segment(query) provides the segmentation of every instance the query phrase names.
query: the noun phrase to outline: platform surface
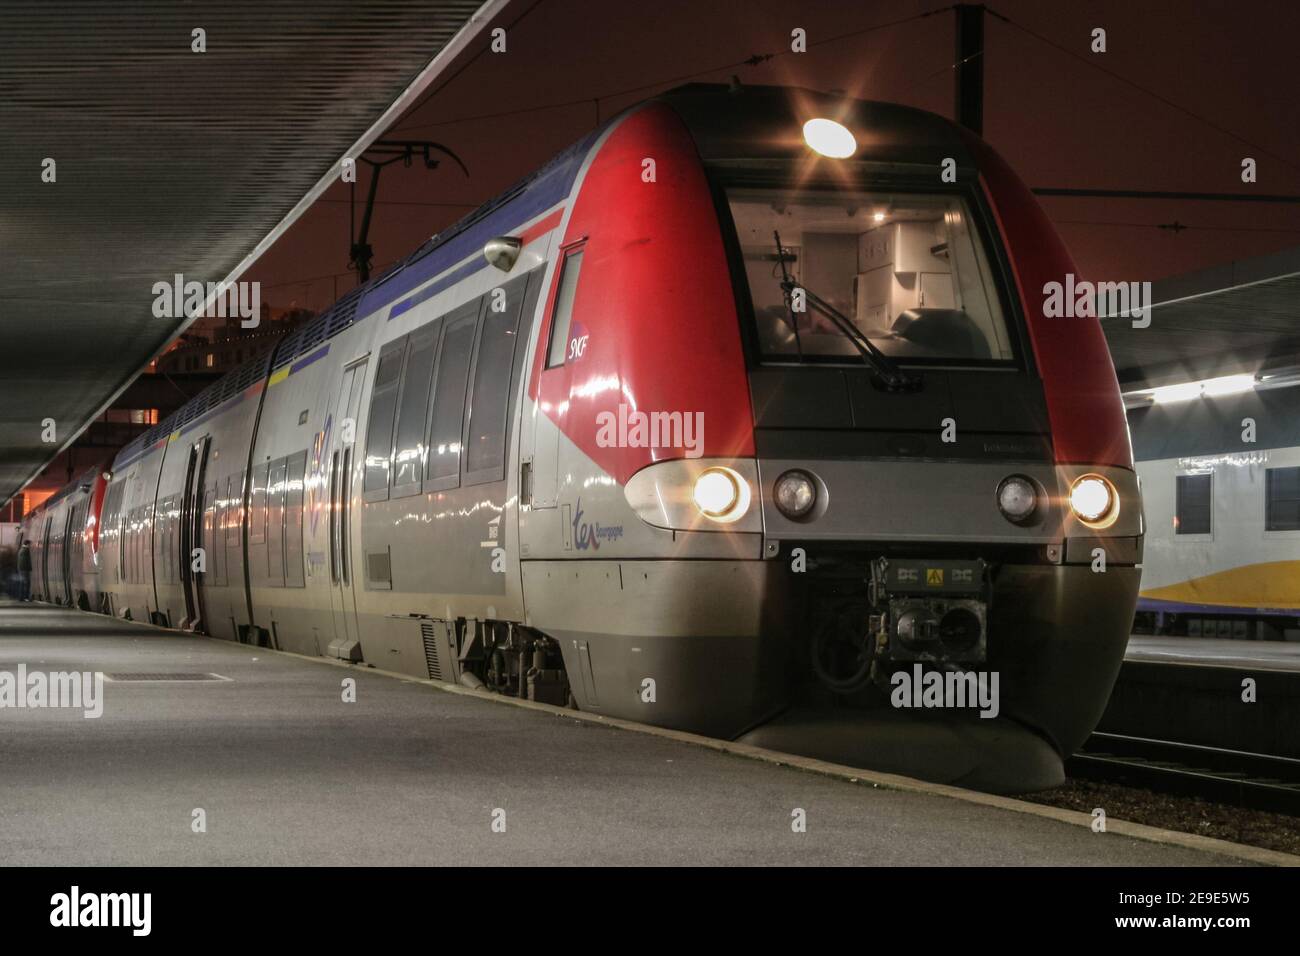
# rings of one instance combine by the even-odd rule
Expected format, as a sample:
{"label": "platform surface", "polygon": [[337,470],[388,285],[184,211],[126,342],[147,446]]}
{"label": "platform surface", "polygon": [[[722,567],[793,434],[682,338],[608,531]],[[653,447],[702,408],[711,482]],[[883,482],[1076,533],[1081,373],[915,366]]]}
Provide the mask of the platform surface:
{"label": "platform surface", "polygon": [[1144,662],[1193,664],[1209,666],[1248,667],[1271,670],[1300,671],[1300,642],[1256,641],[1168,636],[1132,635],[1124,658],[1129,661]]}
{"label": "platform surface", "polygon": [[[425,684],[61,609],[0,603],[0,672],[96,670],[108,673],[215,673],[228,681],[106,682],[102,718],[67,709],[0,709],[0,864],[340,864],[860,864],[1183,865],[1233,863],[1224,857],[934,795],[874,788],[667,739],[452,693]],[[345,677],[356,678],[357,702],[343,703],[341,685]],[[806,810],[807,832],[791,832],[793,809]],[[492,815],[505,810],[506,833],[492,832]],[[206,833],[192,832],[193,810],[206,816]]]}

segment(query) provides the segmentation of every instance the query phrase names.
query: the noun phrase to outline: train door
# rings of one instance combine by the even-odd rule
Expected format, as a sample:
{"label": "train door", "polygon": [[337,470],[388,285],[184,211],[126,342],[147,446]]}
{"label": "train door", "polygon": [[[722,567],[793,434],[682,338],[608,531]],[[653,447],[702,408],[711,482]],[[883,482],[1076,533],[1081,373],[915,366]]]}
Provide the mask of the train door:
{"label": "train door", "polygon": [[177,562],[184,597],[186,617],[180,628],[192,632],[203,632],[205,614],[203,588],[206,572],[195,569],[195,551],[201,549],[200,568],[207,568],[208,546],[203,533],[205,473],[210,441],[210,436],[205,436],[190,447],[180,514],[180,545],[173,560]]}
{"label": "train door", "polygon": [[70,503],[67,509],[61,554],[60,580],[64,605],[72,606],[72,577],[73,541],[74,525],[78,507]]}
{"label": "train door", "polygon": [[563,410],[568,408],[570,378],[564,365],[581,357],[587,344],[585,331],[572,323],[573,305],[583,257],[583,244],[580,240],[561,249],[562,260],[556,289],[551,306],[551,321],[544,326],[544,336],[537,345],[543,352],[537,399],[538,405],[532,423],[531,456],[525,456],[521,478],[524,493],[531,509],[556,508],[559,476],[560,427],[541,410],[546,407]]}
{"label": "train door", "polygon": [[334,620],[335,639],[330,646],[331,655],[349,660],[359,659],[360,649],[355,592],[353,587],[352,500],[355,443],[360,400],[368,357],[362,357],[344,368],[333,416],[329,477],[329,533],[331,604]]}

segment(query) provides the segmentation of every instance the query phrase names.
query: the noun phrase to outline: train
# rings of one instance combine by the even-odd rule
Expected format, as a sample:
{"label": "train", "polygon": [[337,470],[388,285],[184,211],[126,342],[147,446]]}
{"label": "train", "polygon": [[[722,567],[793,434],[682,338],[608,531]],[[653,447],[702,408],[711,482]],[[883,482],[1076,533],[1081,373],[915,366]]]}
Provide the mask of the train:
{"label": "train", "polygon": [[32,565],[29,585],[31,597],[36,600],[73,607],[86,611],[100,611],[104,606],[100,588],[99,525],[104,497],[111,474],[108,461],[84,471],[25,516],[20,527],[19,543],[27,541],[31,550]]}
{"label": "train", "polygon": [[1129,415],[1138,474],[1142,482],[1148,527],[1146,553],[1135,630],[1142,633],[1239,640],[1300,640],[1300,553],[1300,389],[1293,374],[1242,374],[1133,393]]}
{"label": "train", "polygon": [[796,88],[691,84],[649,99],[603,123],[556,158],[282,339],[271,354],[240,366],[123,449],[80,495],[95,507],[67,527],[94,531],[92,566],[56,557],[57,501],[29,515],[24,532],[44,547],[42,598],[137,621],[838,761],[1004,793],[1059,784],[1063,763],[1100,719],[1124,653],[1139,587],[1143,515],[1122,398],[1098,320],[1046,315],[1042,291],[1075,271],[1067,251],[1029,190],[989,145],[951,121],[923,110]]}

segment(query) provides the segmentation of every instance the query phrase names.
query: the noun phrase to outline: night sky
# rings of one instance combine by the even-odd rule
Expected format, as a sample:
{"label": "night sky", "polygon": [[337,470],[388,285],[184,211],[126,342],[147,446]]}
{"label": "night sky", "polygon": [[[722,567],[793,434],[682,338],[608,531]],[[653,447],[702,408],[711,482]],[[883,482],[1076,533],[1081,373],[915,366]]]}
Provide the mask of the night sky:
{"label": "night sky", "polygon": [[[661,90],[692,80],[791,84],[911,105],[951,116],[953,104],[954,16],[951,10],[873,31],[868,28],[939,8],[936,3],[655,0],[654,4],[600,0],[519,0],[500,18],[509,28],[506,54],[488,53],[486,31],[427,99],[396,124],[387,136],[438,140],[457,152],[471,170],[468,178],[450,161],[435,171],[393,165],[383,172],[371,235],[376,273],[567,146],[603,119]],[[1300,132],[1295,55],[1300,6],[1293,2],[1050,2],[1000,0],[990,7],[1019,26],[985,15],[985,135],[1031,186],[1300,194]],[[1150,280],[1300,244],[1300,206],[1192,201],[1046,198],[1043,203],[1073,253],[1081,275],[1092,279]],[[263,299],[278,309],[299,306],[319,311],[356,283],[348,268],[348,190],[341,186],[327,192],[244,277],[263,282]],[[738,64],[755,54],[787,51],[794,26],[808,31],[808,53],[779,55],[756,65]],[[1241,183],[1241,160],[1249,155],[1258,161],[1258,183]],[[1089,52],[1094,27],[1107,30],[1107,53]],[[1177,221],[1190,228],[1178,233],[1155,226]],[[1028,34],[1025,29],[1075,53],[1083,61]],[[357,197],[363,197],[369,172],[362,166]]]}

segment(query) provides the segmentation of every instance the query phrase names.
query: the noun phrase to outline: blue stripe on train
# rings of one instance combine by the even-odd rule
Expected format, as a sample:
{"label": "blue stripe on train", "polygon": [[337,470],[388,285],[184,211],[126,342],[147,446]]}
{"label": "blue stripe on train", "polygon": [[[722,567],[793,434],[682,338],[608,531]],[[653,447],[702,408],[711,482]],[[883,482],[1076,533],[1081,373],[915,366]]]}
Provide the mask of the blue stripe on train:
{"label": "blue stripe on train", "polygon": [[[465,258],[480,252],[488,239],[507,234],[568,198],[589,149],[604,128],[591,133],[525,187],[521,193],[453,236],[366,293],[358,306],[357,317],[367,317],[377,310],[401,299],[418,287]],[[461,281],[488,264],[480,257],[438,283],[440,290]],[[413,301],[394,310],[390,318],[417,304]]]}
{"label": "blue stripe on train", "polygon": [[1140,597],[1137,603],[1137,611],[1176,613],[1204,613],[1261,616],[1277,616],[1300,617],[1300,610],[1229,606],[1223,605],[1187,603]]}

